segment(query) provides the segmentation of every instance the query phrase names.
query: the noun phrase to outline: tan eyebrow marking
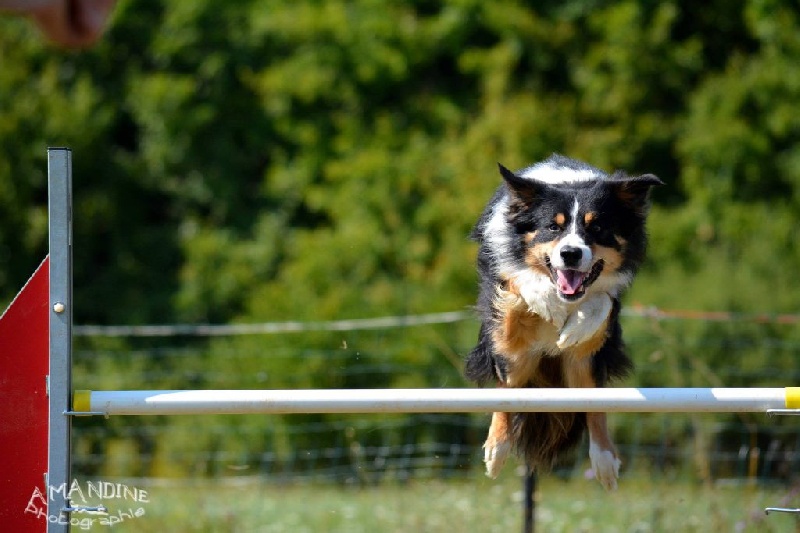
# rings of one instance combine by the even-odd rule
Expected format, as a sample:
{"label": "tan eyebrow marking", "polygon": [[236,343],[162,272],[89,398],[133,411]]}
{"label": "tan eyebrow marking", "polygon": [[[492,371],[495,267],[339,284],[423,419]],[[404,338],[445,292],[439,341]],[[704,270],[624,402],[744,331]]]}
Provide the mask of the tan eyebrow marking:
{"label": "tan eyebrow marking", "polygon": [[598,215],[594,212],[589,212],[584,215],[584,224],[587,225],[591,223],[597,216]]}
{"label": "tan eyebrow marking", "polygon": [[558,213],[554,218],[554,222],[560,226],[564,225],[566,221],[566,215],[562,213]]}

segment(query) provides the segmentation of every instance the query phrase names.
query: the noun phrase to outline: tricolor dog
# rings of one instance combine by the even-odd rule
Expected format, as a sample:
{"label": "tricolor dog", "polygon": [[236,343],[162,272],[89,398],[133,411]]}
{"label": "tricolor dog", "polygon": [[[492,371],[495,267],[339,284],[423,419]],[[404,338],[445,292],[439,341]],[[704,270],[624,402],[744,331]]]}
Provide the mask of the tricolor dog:
{"label": "tricolor dog", "polygon": [[[480,243],[477,262],[481,282],[477,307],[481,320],[478,343],[466,359],[466,377],[482,384],[494,383],[501,387],[601,387],[614,378],[621,378],[630,372],[633,364],[624,351],[619,322],[620,297],[631,282],[645,255],[646,241],[645,223],[651,187],[663,183],[652,174],[630,176],[622,172],[608,174],[588,164],[556,154],[547,159],[515,173],[500,165],[503,182],[483,212],[471,236]],[[488,475],[496,477],[510,452],[515,451],[533,469],[549,470],[560,453],[574,446],[588,427],[591,464],[597,478],[606,489],[616,488],[620,461],[607,429],[605,413],[493,413],[483,453]]]}

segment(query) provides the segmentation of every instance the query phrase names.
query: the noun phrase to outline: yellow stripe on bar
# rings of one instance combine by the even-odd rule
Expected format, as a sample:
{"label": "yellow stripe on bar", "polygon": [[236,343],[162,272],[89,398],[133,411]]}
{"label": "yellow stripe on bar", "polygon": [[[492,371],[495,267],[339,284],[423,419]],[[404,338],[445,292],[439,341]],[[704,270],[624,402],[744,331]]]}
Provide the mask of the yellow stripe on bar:
{"label": "yellow stripe on bar", "polygon": [[786,387],[785,405],[787,409],[800,409],[800,387]]}
{"label": "yellow stripe on bar", "polygon": [[91,390],[76,390],[73,394],[73,411],[80,412],[91,412]]}

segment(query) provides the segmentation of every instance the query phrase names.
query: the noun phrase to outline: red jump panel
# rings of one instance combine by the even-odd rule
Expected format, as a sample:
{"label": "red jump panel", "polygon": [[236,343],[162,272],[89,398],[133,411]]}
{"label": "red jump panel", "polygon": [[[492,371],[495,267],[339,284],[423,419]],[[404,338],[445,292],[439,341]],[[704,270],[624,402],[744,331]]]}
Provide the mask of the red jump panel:
{"label": "red jump panel", "polygon": [[17,533],[44,532],[47,526],[45,499],[34,497],[37,488],[46,497],[43,477],[48,467],[48,399],[46,387],[46,377],[49,371],[49,260],[46,258],[0,318],[0,459],[0,530]]}

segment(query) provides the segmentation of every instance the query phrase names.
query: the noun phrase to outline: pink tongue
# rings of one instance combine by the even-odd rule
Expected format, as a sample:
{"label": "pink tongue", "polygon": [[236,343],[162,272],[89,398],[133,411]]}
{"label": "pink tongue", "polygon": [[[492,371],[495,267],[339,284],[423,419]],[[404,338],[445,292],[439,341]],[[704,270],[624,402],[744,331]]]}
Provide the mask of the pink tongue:
{"label": "pink tongue", "polygon": [[576,293],[580,288],[586,276],[585,273],[575,270],[556,270],[558,288],[563,294],[572,295]]}

